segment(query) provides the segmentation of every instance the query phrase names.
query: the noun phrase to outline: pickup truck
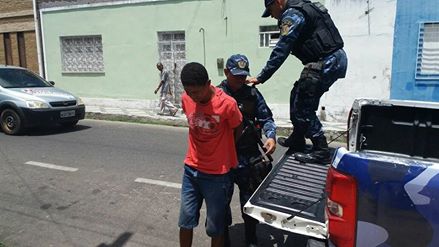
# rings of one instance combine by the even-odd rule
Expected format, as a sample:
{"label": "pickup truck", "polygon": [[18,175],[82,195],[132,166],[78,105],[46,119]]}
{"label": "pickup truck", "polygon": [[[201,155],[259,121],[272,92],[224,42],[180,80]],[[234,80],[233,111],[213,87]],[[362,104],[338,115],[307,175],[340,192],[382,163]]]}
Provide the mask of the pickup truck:
{"label": "pickup truck", "polygon": [[246,213],[262,222],[283,230],[309,236],[308,246],[365,247],[439,247],[439,103],[387,100],[358,99],[354,102],[348,121],[347,148],[342,147],[335,150],[331,164],[327,166],[297,162],[289,151],[281,158],[244,207]]}

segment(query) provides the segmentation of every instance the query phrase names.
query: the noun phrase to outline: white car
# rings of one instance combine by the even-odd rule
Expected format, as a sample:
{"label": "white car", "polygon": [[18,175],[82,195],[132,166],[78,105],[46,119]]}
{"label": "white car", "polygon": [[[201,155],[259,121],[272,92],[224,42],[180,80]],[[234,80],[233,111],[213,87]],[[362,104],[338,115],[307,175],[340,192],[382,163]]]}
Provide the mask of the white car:
{"label": "white car", "polygon": [[75,126],[79,120],[84,119],[85,113],[85,106],[81,99],[63,90],[54,87],[54,82],[48,82],[39,76],[24,68],[11,66],[0,65],[0,126],[4,133],[11,135],[18,134],[24,129],[29,127],[59,124],[70,127]]}

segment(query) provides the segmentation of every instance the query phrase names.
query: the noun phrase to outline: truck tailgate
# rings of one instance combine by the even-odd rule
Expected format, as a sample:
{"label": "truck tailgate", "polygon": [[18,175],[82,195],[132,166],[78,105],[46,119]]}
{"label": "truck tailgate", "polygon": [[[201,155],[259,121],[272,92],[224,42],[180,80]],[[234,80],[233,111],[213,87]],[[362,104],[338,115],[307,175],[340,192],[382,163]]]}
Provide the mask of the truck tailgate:
{"label": "truck tailgate", "polygon": [[321,239],[325,239],[327,235],[324,212],[325,202],[325,192],[324,192],[328,167],[318,164],[302,163],[295,160],[292,154],[286,153],[275,166],[247,203],[244,208],[245,213],[260,221],[280,229]]}

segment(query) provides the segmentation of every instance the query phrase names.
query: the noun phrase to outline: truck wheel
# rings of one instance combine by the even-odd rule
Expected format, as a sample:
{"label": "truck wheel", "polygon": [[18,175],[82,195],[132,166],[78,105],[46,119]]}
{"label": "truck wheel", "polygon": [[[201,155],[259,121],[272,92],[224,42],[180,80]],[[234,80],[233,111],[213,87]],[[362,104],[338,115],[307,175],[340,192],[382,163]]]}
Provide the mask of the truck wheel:
{"label": "truck wheel", "polygon": [[0,116],[0,120],[1,128],[5,134],[11,135],[15,135],[20,133],[22,129],[22,121],[20,117],[17,113],[17,112],[11,109],[4,109]]}
{"label": "truck wheel", "polygon": [[326,241],[317,239],[309,238],[307,242],[307,243],[306,247],[325,247],[327,246]]}

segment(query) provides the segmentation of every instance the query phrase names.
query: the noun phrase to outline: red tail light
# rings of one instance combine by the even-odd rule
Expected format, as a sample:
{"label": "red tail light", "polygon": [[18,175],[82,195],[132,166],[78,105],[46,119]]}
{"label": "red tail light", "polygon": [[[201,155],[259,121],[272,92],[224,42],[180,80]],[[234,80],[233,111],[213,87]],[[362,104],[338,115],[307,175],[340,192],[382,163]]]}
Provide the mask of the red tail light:
{"label": "red tail light", "polygon": [[329,222],[329,237],[333,244],[338,247],[354,247],[356,239],[357,203],[357,184],[355,178],[351,176],[345,175],[337,171],[335,168],[331,167],[328,172],[326,188],[327,194],[327,203],[326,212]]}

